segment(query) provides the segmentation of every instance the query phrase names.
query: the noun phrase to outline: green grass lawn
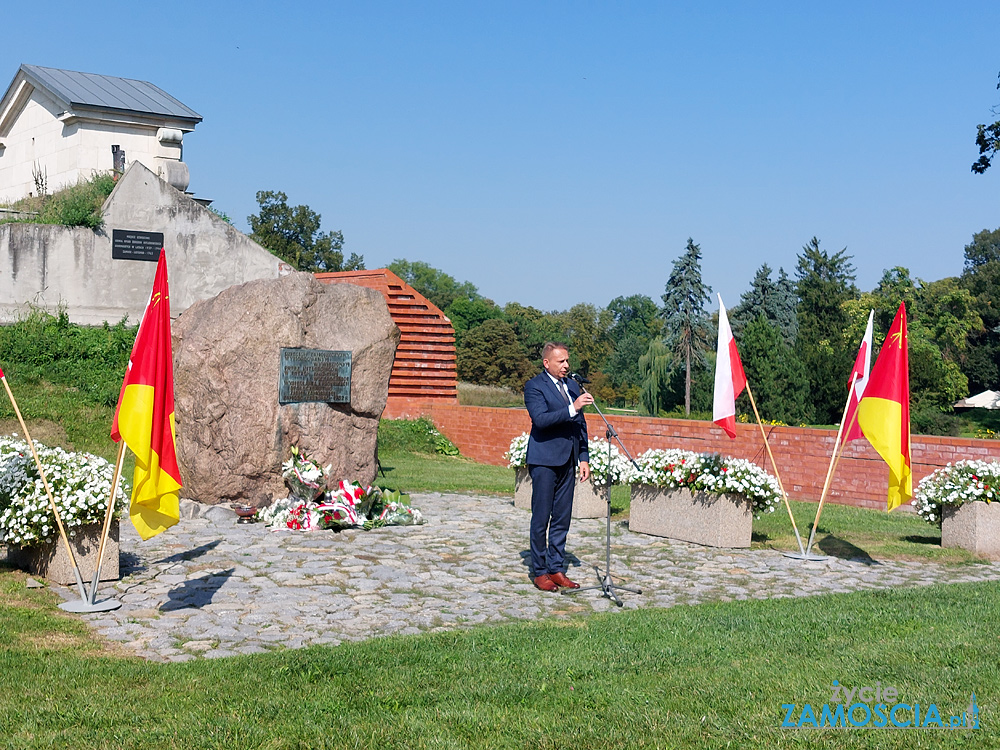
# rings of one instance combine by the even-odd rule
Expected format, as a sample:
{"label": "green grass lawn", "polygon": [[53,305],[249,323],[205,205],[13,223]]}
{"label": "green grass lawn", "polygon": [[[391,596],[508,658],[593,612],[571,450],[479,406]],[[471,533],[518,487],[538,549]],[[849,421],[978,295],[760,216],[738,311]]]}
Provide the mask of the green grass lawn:
{"label": "green grass lawn", "polygon": [[514,472],[509,468],[476,463],[463,457],[437,455],[433,453],[419,453],[406,450],[379,451],[379,459],[384,475],[377,475],[375,484],[384,487],[389,487],[407,492],[431,491],[450,492],[463,492],[493,495],[512,495],[514,488]]}
{"label": "green grass lawn", "polygon": [[[113,462],[117,454],[117,446],[110,437],[114,408],[89,402],[81,397],[77,389],[71,386],[55,385],[45,382],[11,386],[19,408],[31,434],[32,439],[47,445],[92,453]],[[4,392],[0,397],[0,434],[23,433],[8,397]]]}
{"label": "green grass lawn", "polygon": [[[898,509],[891,513],[830,503],[825,503],[813,546],[813,552],[848,559],[877,560],[923,560],[944,563],[964,563],[977,561],[978,557],[965,550],[941,547],[941,532],[939,527],[929,524],[914,513]],[[798,547],[787,511],[782,503],[772,512],[754,521],[752,547],[797,551]],[[791,501],[790,505],[804,544],[808,542],[809,531],[816,514],[817,503]]]}
{"label": "green grass lawn", "polygon": [[[79,620],[54,608],[51,592],[24,589],[22,574],[0,570],[0,727],[6,748],[545,748],[930,748],[995,747],[998,739],[994,717],[1000,706],[1000,583],[960,584],[916,589],[615,612],[571,619],[488,627],[182,664],[156,664],[125,657],[100,643]],[[981,729],[841,727],[781,727],[787,703],[815,708],[830,701],[833,680],[850,687],[878,684],[895,687],[902,703],[936,704],[944,721],[965,709],[974,690],[981,713]]]}
{"label": "green grass lawn", "polygon": [[[125,655],[118,646],[101,642],[78,617],[62,613],[52,592],[25,589],[25,576],[0,565],[0,738],[4,747],[135,748],[700,748],[849,748],[996,747],[995,714],[1000,704],[1000,583],[981,583],[767,601],[750,601],[611,613],[362,642],[180,664],[152,664]],[[785,704],[811,704],[817,712],[829,699],[834,679],[847,686],[893,685],[904,703],[936,704],[944,721],[963,710],[974,690],[982,713],[980,729],[841,727],[781,727]],[[828,505],[818,535],[820,551],[843,557],[970,563],[968,553],[939,549],[940,532],[911,515]],[[404,490],[511,494],[513,471],[434,453],[435,438],[422,427],[389,425],[379,454],[386,476],[379,483]],[[789,549],[795,545],[786,513],[780,508],[754,524],[754,547]],[[67,423],[89,415],[78,411],[54,421],[79,448],[102,439],[104,413],[89,426]],[[810,503],[792,504],[800,529],[807,530],[816,506]],[[616,516],[628,513],[628,488],[616,488],[612,500]]]}

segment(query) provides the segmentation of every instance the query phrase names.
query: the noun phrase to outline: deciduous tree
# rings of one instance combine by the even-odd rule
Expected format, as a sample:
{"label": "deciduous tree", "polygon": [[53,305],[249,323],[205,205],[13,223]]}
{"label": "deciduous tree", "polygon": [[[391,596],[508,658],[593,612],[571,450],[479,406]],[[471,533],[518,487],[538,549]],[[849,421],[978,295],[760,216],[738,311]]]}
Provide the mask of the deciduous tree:
{"label": "deciduous tree", "polygon": [[588,303],[579,303],[559,315],[563,326],[563,337],[568,345],[571,359],[571,367],[583,375],[589,376],[601,369],[611,352],[609,333],[611,322],[611,315],[607,310]]}
{"label": "deciduous tree", "polygon": [[468,331],[463,338],[463,344],[457,353],[457,368],[459,380],[486,385],[497,385],[520,391],[535,369],[529,360],[523,346],[518,342],[512,327],[505,320],[491,319]]}
{"label": "deciduous tree", "polygon": [[504,306],[504,318],[513,328],[519,341],[525,348],[531,361],[541,368],[541,349],[547,341],[561,340],[563,334],[558,316],[552,313],[547,313],[530,306],[523,306],[515,302],[511,302]]}
{"label": "deciduous tree", "polygon": [[663,324],[660,315],[660,311],[653,299],[645,295],[637,294],[626,297],[622,295],[614,299],[608,304],[607,309],[613,320],[610,335],[613,341],[619,341],[628,336],[636,336],[639,340],[647,342],[661,333]]}
{"label": "deciduous tree", "polygon": [[[972,166],[972,172],[983,174],[990,166],[993,158],[1000,150],[1000,119],[991,125],[983,124],[978,124],[976,142],[980,155],[978,159]],[[1000,82],[996,87],[1000,91]],[[997,107],[992,111],[997,114]]]}
{"label": "deciduous tree", "polygon": [[450,275],[421,261],[409,261],[405,259],[396,259],[386,267],[443,311],[459,299],[474,301],[481,297],[476,287],[469,282],[459,282]]}
{"label": "deciduous tree", "polygon": [[465,297],[460,297],[453,302],[444,312],[452,322],[453,327],[459,336],[466,331],[476,328],[487,320],[503,318],[503,310],[491,300],[483,298],[472,300]]}
{"label": "deciduous tree", "polygon": [[642,383],[640,391],[640,411],[651,416],[658,416],[666,404],[666,395],[669,391],[671,378],[675,371],[673,355],[662,340],[658,338],[650,342],[648,349],[638,360],[638,368]]}
{"label": "deciduous tree", "polygon": [[259,213],[247,217],[252,230],[252,239],[299,271],[312,272],[329,272],[364,269],[364,258],[353,252],[345,264],[342,251],[344,240],[341,231],[325,232],[320,231],[321,215],[311,210],[307,205],[289,206],[287,195],[279,191],[260,191],[255,195],[260,208]]}
{"label": "deciduous tree", "polygon": [[969,378],[971,392],[976,393],[986,390],[1000,390],[1000,229],[990,231],[984,230],[975,234],[972,241],[965,249],[965,267],[959,283],[975,297],[976,311],[983,321],[983,330],[970,336],[970,345],[962,368]]}

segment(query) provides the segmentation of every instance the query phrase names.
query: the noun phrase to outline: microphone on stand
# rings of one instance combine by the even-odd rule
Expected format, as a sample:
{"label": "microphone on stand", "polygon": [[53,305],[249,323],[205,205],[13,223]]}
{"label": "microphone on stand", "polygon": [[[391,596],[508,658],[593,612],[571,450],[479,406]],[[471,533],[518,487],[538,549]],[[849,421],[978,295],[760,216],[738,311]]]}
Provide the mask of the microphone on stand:
{"label": "microphone on stand", "polygon": [[581,385],[591,382],[590,379],[580,375],[577,373],[572,373],[567,377],[569,377],[576,382]]}

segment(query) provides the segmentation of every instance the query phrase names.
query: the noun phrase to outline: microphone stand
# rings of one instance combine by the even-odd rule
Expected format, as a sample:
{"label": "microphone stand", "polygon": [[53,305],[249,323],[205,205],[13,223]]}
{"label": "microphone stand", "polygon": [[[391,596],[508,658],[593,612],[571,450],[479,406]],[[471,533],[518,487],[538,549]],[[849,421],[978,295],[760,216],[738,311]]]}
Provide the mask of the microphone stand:
{"label": "microphone stand", "polygon": [[[624,591],[641,595],[641,589],[629,588],[615,584],[611,572],[611,483],[610,478],[605,488],[606,502],[606,562],[603,575],[599,566],[595,564],[594,568],[598,579],[598,585],[583,587],[575,589],[562,589],[562,594],[575,594],[591,590],[601,590],[603,596],[612,600],[619,607],[623,607],[623,603],[615,591]],[[611,441],[613,437],[634,466],[639,469],[638,465],[623,443],[620,437],[595,402],[593,407],[603,421],[606,427],[606,440],[608,444],[608,467],[611,467]],[[582,380],[579,376],[569,376],[578,383],[582,392],[586,393]]]}

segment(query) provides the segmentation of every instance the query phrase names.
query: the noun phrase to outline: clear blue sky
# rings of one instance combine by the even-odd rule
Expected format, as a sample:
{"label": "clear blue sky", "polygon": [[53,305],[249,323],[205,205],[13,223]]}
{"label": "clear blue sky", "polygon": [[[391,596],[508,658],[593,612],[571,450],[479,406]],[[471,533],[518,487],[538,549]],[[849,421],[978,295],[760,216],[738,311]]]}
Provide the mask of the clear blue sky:
{"label": "clear blue sky", "polygon": [[280,190],[322,214],[324,229],[342,229],[348,251],[362,252],[370,269],[398,258],[422,260],[474,285],[500,304],[513,300],[551,311],[585,301],[604,306],[617,295],[648,294],[658,302],[672,265],[690,236],[702,246],[704,279],[733,306],[762,262],[794,272],[796,254],[814,234],[827,250],[853,254],[861,289],[873,288],[884,269],[901,264],[926,281],[961,273],[964,248],[975,231],[1000,227],[1000,163],[983,176],[973,175],[975,124],[997,120],[989,108],[1000,103],[1000,4],[996,0],[964,2],[715,3],[691,2],[193,2],[7,3],[0,60],[5,87],[22,62],[153,81],[205,117],[184,145],[194,193],[210,198],[244,230],[258,189]]}

